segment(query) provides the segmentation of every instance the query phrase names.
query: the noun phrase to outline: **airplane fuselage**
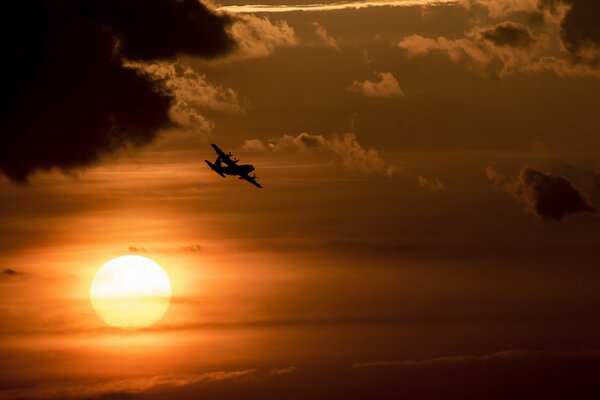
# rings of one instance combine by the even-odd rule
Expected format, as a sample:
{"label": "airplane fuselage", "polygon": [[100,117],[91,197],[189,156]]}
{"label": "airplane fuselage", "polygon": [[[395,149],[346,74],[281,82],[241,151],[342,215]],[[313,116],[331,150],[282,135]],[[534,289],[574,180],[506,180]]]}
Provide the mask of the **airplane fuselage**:
{"label": "airplane fuselage", "polygon": [[237,165],[233,167],[229,166],[224,166],[216,167],[223,173],[227,175],[241,175],[248,174],[256,169],[251,165]]}
{"label": "airplane fuselage", "polygon": [[220,161],[218,157],[214,164],[207,160],[205,161],[210,167],[212,169],[220,175],[223,176],[227,175],[240,176],[247,175],[256,169],[251,165],[231,165],[233,166],[223,165]]}

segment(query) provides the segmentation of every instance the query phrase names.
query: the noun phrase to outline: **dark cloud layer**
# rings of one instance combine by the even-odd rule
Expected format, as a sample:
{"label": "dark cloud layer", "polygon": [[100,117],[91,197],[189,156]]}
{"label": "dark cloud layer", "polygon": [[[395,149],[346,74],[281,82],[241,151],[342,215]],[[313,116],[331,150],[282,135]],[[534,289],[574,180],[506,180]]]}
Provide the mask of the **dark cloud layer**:
{"label": "dark cloud layer", "polygon": [[220,55],[233,47],[233,43],[223,28],[228,19],[211,13],[203,4],[196,0],[154,0],[150,1],[128,0],[89,0],[82,3],[82,13],[101,24],[107,25],[119,40],[119,50],[124,57],[137,60],[146,60],[172,58],[182,53],[212,57]]}
{"label": "dark cloud layer", "polygon": [[561,176],[554,176],[532,167],[525,167],[521,171],[517,180],[511,181],[491,168],[486,169],[487,176],[498,188],[507,192],[525,205],[528,211],[545,221],[560,221],[569,215],[584,212],[595,212],[594,208],[590,205],[581,193],[565,178]]}
{"label": "dark cloud layer", "polygon": [[482,37],[498,46],[506,46],[516,48],[529,48],[534,41],[533,37],[527,28],[523,25],[510,22],[506,22],[497,25],[493,28],[486,31],[482,32]]}
{"label": "dark cloud layer", "polygon": [[3,6],[2,40],[3,56],[2,76],[4,81],[1,99],[2,132],[0,136],[0,170],[14,181],[26,181],[30,174],[38,169],[60,168],[67,169],[88,165],[102,156],[127,146],[142,146],[154,140],[159,130],[172,124],[168,114],[173,98],[161,81],[153,80],[137,71],[123,66],[123,58],[143,60],[172,58],[179,54],[212,57],[226,53],[234,46],[226,31],[229,22],[227,18],[212,14],[205,6],[194,0],[172,1],[168,0],[38,1],[10,2]]}

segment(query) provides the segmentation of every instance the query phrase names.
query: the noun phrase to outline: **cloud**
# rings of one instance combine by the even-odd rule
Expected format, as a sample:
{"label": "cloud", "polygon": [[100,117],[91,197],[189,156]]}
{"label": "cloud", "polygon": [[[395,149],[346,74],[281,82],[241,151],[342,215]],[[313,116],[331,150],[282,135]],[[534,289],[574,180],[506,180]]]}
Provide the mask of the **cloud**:
{"label": "cloud", "polygon": [[156,388],[171,389],[202,383],[206,383],[245,378],[255,374],[256,369],[246,369],[231,371],[218,371],[199,374],[177,374],[121,379],[116,379],[95,383],[86,383],[66,382],[51,384],[43,384],[33,387],[4,390],[0,392],[3,399],[20,399],[24,398],[35,399],[62,398],[66,399],[77,398],[105,397],[107,398],[142,393]]}
{"label": "cloud", "polygon": [[550,10],[554,13],[562,17],[560,25],[562,29],[561,37],[566,48],[571,54],[576,62],[580,62],[597,66],[600,61],[600,29],[598,29],[598,21],[600,18],[600,5],[597,1],[581,0],[540,0],[541,7]]}
{"label": "cloud", "polygon": [[23,272],[18,271],[10,268],[5,268],[0,271],[1,275],[1,276],[9,278],[18,276],[23,275]]}
{"label": "cloud", "polygon": [[218,112],[233,114],[243,114],[244,110],[236,92],[232,89],[213,84],[208,81],[206,76],[196,72],[190,67],[178,62],[170,62],[163,61],[150,63],[128,62],[124,65],[135,69],[157,81],[162,82],[165,90],[173,96],[173,101],[169,111],[170,118],[177,123],[178,128],[194,135],[205,137],[212,131],[215,125],[201,114],[201,110],[210,110]]}
{"label": "cloud", "polygon": [[600,7],[594,3],[580,0],[528,0],[524,1],[502,0],[462,0],[458,3],[466,8],[483,7],[492,19],[502,19],[516,13],[528,13],[527,24],[506,20],[490,25],[489,18],[474,18],[471,27],[462,38],[450,39],[445,37],[429,38],[418,35],[407,36],[399,42],[399,47],[403,49],[408,57],[418,57],[433,53],[446,54],[452,62],[464,62],[471,70],[488,73],[493,76],[500,77],[517,73],[532,73],[551,72],[560,77],[589,77],[600,78],[600,34],[597,33],[595,21],[600,15]]}
{"label": "cloud", "polygon": [[276,368],[269,370],[268,373],[269,375],[276,376],[286,375],[295,372],[297,368],[294,366],[287,366],[289,367]]}
{"label": "cloud", "polygon": [[269,55],[279,47],[290,47],[298,45],[298,41],[294,29],[285,21],[278,21],[272,22],[270,18],[266,17],[257,17],[253,15],[237,15],[234,22],[229,29],[230,34],[237,44],[237,50],[232,53],[228,59],[248,58],[265,57]]}
{"label": "cloud", "polygon": [[504,22],[482,32],[482,38],[491,42],[500,47],[506,46],[514,48],[530,48],[534,41],[531,33],[528,28],[521,24],[509,22]]}
{"label": "cloud", "polygon": [[600,359],[600,350],[590,349],[581,349],[583,350],[563,351],[548,351],[526,350],[509,350],[481,356],[473,356],[469,355],[459,356],[441,357],[429,359],[416,360],[376,361],[371,362],[359,363],[354,364],[353,367],[358,368],[387,367],[420,367],[439,366],[459,364],[485,364],[509,361],[542,361]]}
{"label": "cloud", "polygon": [[228,16],[215,14],[202,3],[195,0],[155,0],[150,2],[141,0],[126,1],[116,0],[86,0],[76,2],[76,12],[85,18],[108,27],[117,42],[118,50],[123,57],[134,60],[144,60],[171,59],[182,54],[209,57],[221,56],[236,45],[226,33],[226,28],[230,21]]}
{"label": "cloud", "polygon": [[431,192],[436,193],[440,191],[446,190],[446,188],[444,184],[438,179],[433,180],[429,180],[423,176],[419,176],[418,178],[419,184],[421,187],[429,189]]}
{"label": "cloud", "polygon": [[166,254],[177,253],[189,253],[187,254],[197,253],[205,251],[205,246],[198,244],[194,244],[192,245],[188,245],[170,248],[155,247],[133,246],[128,246],[128,251],[135,253],[162,253]]}
{"label": "cloud", "polygon": [[340,161],[347,169],[364,173],[373,173],[384,176],[393,177],[397,172],[397,167],[383,160],[377,151],[371,148],[367,149],[363,148],[357,140],[356,134],[351,132],[328,139],[321,135],[317,135],[306,133],[302,133],[296,136],[284,135],[265,144],[258,139],[247,140],[244,148],[262,151],[272,151],[276,152],[289,151],[312,152],[323,152],[332,154],[336,160]]}
{"label": "cloud", "polygon": [[377,74],[379,79],[376,81],[371,81],[367,80],[363,81],[354,81],[349,90],[359,93],[369,97],[381,97],[386,98],[403,96],[404,94],[398,82],[391,72],[382,72]]}
{"label": "cloud", "polygon": [[315,29],[315,33],[322,41],[325,45],[332,48],[336,50],[339,50],[339,45],[337,40],[329,35],[327,31],[324,26],[316,22],[313,22],[312,26],[313,25]]}
{"label": "cloud", "polygon": [[534,13],[538,11],[538,6],[539,0],[458,0],[458,4],[466,8],[479,7],[484,7],[492,18],[502,18],[519,12]]}
{"label": "cloud", "polygon": [[437,6],[451,4],[455,4],[457,0],[374,0],[366,0],[364,1],[347,1],[328,3],[304,4],[270,4],[268,5],[254,4],[223,6],[219,7],[220,10],[235,14],[242,13],[268,13],[305,12],[317,12],[347,10],[357,10],[374,7],[404,7],[427,6]]}
{"label": "cloud", "polygon": [[552,68],[548,58],[542,58],[538,51],[541,45],[534,37],[529,28],[522,24],[511,22],[504,22],[494,25],[487,25],[474,28],[467,32],[463,38],[451,39],[440,37],[433,39],[417,35],[411,35],[404,38],[398,43],[398,47],[405,51],[409,58],[422,56],[432,53],[440,53],[445,55],[453,62],[465,61],[471,69],[481,72],[486,72],[499,77],[518,72],[533,72]]}
{"label": "cloud", "polygon": [[600,204],[600,171],[583,166],[571,164],[552,158],[550,170],[554,173],[564,177],[571,182],[572,182],[585,194],[587,199],[589,199],[592,205],[596,205]]}
{"label": "cloud", "polygon": [[260,139],[246,139],[242,147],[243,150],[262,152],[267,150],[267,148]]}
{"label": "cloud", "polygon": [[595,210],[575,187],[568,180],[561,176],[553,176],[532,167],[526,167],[522,169],[517,180],[510,180],[490,167],[486,167],[485,171],[487,178],[494,183],[497,189],[504,191],[526,206],[526,211],[544,221],[560,221],[569,215],[584,212],[595,212]]}
{"label": "cloud", "polygon": [[2,107],[3,133],[0,137],[0,171],[14,181],[25,182],[34,171],[55,168],[66,170],[89,165],[105,155],[126,147],[139,147],[152,142],[160,130],[177,124],[168,115],[175,99],[162,82],[122,64],[124,59],[142,61],[173,59],[180,54],[208,58],[212,58],[229,53],[236,45],[226,31],[231,19],[224,15],[216,15],[196,0],[175,0],[137,1],[99,0],[78,1],[57,0],[49,2],[21,1],[8,3],[3,7],[2,46],[5,57],[1,68],[6,81],[2,91]]}

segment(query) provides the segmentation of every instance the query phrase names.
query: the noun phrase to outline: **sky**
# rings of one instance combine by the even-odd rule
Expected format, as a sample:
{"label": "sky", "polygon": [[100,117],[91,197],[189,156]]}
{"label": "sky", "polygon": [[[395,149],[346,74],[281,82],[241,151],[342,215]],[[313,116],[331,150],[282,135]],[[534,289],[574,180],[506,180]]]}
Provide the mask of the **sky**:
{"label": "sky", "polygon": [[[600,273],[597,256],[600,245],[600,149],[598,108],[600,104],[600,5],[590,0],[390,0],[331,2],[295,1],[61,0],[20,2],[6,6],[2,40],[4,50],[0,145],[0,397],[4,399],[239,399],[582,399],[599,397],[597,377],[600,372]],[[140,255],[158,262],[170,277],[173,298],[160,322],[141,330],[110,327],[94,312],[89,287],[102,264],[121,255]],[[216,159],[211,142],[253,166],[262,190],[234,177],[220,178],[203,161]]]}

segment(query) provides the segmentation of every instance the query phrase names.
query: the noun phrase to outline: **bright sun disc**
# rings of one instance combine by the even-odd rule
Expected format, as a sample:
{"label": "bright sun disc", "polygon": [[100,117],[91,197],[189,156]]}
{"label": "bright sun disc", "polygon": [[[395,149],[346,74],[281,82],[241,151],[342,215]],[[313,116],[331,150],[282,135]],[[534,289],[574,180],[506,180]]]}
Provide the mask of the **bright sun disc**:
{"label": "bright sun disc", "polygon": [[103,321],[112,327],[133,328],[147,327],[157,322],[165,313],[169,306],[172,292],[169,278],[163,269],[155,262],[145,257],[132,255],[128,255],[115,258],[104,264],[96,274],[91,286],[90,297],[94,309]]}

